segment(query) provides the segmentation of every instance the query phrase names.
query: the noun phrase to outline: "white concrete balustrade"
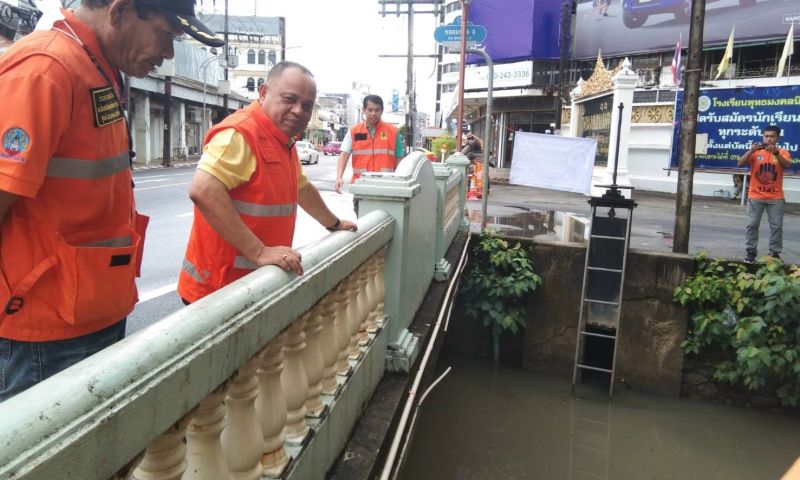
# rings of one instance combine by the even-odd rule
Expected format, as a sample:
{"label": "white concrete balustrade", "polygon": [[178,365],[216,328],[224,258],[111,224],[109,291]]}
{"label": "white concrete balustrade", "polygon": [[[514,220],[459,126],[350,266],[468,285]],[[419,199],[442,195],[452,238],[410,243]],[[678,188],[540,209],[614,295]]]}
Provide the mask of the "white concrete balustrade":
{"label": "white concrete balustrade", "polygon": [[[400,304],[416,310],[433,275],[434,263],[430,201],[437,201],[431,165],[420,156],[408,156],[395,174],[402,196],[389,189],[384,210],[376,194],[363,203],[367,211],[358,221],[358,232],[336,232],[301,250],[305,274],[299,277],[275,267],[265,267],[146,328],[0,405],[0,479],[72,479],[203,480],[279,478],[320,479],[334,462],[386,368],[389,349],[399,331],[405,334],[413,312],[399,309]],[[455,202],[450,193],[440,221],[452,218]],[[449,170],[446,186],[464,184],[460,172]],[[413,277],[414,288],[404,288]],[[444,229],[435,235],[446,238]]]}

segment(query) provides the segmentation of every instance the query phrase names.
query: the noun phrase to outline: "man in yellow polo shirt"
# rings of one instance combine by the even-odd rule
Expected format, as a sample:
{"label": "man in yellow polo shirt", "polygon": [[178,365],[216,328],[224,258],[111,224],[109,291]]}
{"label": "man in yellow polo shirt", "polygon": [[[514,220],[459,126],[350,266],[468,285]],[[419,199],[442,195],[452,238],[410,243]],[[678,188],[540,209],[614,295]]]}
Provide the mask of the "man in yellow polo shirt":
{"label": "man in yellow polo shirt", "polygon": [[305,129],[311,117],[316,96],[316,85],[313,75],[304,66],[291,62],[280,62],[270,71],[266,82],[259,88],[259,100],[230,116],[209,131],[206,146],[190,188],[190,197],[195,204],[195,216],[178,284],[178,293],[188,303],[194,302],[262,266],[275,265],[299,275],[303,273],[300,253],[291,247],[298,205],[330,231],[357,229],[353,222],[339,219],[328,209],[316,188],[303,174],[294,144],[296,139]]}

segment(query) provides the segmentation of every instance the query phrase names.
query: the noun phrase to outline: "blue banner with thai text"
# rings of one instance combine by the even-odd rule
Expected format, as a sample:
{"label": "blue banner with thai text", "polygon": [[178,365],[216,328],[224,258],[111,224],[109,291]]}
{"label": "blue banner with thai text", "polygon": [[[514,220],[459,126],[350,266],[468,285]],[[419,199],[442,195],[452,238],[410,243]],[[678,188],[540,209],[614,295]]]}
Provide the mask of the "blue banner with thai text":
{"label": "blue banner with thai text", "polygon": [[[764,129],[770,125],[775,125],[783,129],[778,145],[790,152],[792,159],[792,166],[786,173],[798,175],[800,171],[799,154],[800,136],[797,127],[800,122],[800,85],[785,86],[700,89],[698,101],[697,134],[708,134],[707,153],[695,154],[695,169],[720,169],[737,168],[737,160],[754,142],[761,143]],[[678,163],[683,102],[683,92],[679,91],[676,98],[674,127],[671,154],[671,168],[677,168]]]}

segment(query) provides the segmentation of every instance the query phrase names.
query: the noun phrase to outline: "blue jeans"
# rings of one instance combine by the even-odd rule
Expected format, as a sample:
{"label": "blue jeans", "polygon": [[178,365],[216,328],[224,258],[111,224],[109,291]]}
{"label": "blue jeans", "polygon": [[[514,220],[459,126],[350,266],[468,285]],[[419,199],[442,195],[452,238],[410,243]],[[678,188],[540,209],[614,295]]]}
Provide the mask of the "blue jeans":
{"label": "blue jeans", "polygon": [[63,340],[40,342],[26,342],[0,338],[0,402],[1,402],[94,354],[108,346],[124,338],[126,319],[104,329],[84,336]]}
{"label": "blue jeans", "polygon": [[747,215],[748,219],[746,229],[746,252],[756,257],[759,234],[759,227],[764,210],[766,210],[770,229],[769,246],[768,244],[769,252],[780,254],[782,251],[782,228],[784,212],[784,200],[762,200],[748,199],[747,210]]}

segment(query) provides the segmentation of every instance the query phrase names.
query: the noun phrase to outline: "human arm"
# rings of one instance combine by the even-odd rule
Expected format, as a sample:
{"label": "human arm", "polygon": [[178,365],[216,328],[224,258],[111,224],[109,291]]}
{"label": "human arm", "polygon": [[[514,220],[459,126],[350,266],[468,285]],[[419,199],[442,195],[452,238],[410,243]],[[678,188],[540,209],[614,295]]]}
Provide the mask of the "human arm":
{"label": "human arm", "polygon": [[209,173],[202,170],[197,170],[190,186],[189,193],[190,198],[200,211],[205,219],[211,227],[220,237],[248,259],[260,267],[266,265],[276,265],[286,270],[290,270],[299,275],[303,273],[300,253],[288,246],[266,246],[244,223],[236,210],[226,187],[221,181]]}
{"label": "human arm", "polygon": [[750,162],[750,156],[762,147],[761,144],[754,142],[748,150],[738,158],[737,166],[747,166]]}
{"label": "human arm", "polygon": [[782,167],[782,168],[787,169],[791,167],[791,158],[789,152],[785,150],[782,150],[773,145],[764,148],[766,150],[773,154],[776,160]]}
{"label": "human arm", "polygon": [[350,153],[348,152],[342,151],[339,157],[337,167],[337,174],[335,184],[335,190],[337,193],[341,193],[341,189],[344,183],[343,176],[345,170],[350,157]]}
{"label": "human arm", "polygon": [[[298,274],[302,273],[299,253],[286,246],[265,247],[261,241],[244,223],[234,207],[229,191],[249,181],[255,171],[257,159],[242,135],[233,129],[223,129],[215,134],[209,141],[198,164],[197,171],[190,187],[190,197],[211,227],[228,243],[239,251],[246,258],[259,266],[274,264],[286,270],[291,270]],[[300,180],[305,179],[300,168]]]}
{"label": "human arm", "polygon": [[321,224],[324,228],[339,230],[346,230],[357,231],[356,223],[346,220],[339,219],[327,206],[319,193],[318,189],[309,181],[298,190],[298,203],[307,213]]}

